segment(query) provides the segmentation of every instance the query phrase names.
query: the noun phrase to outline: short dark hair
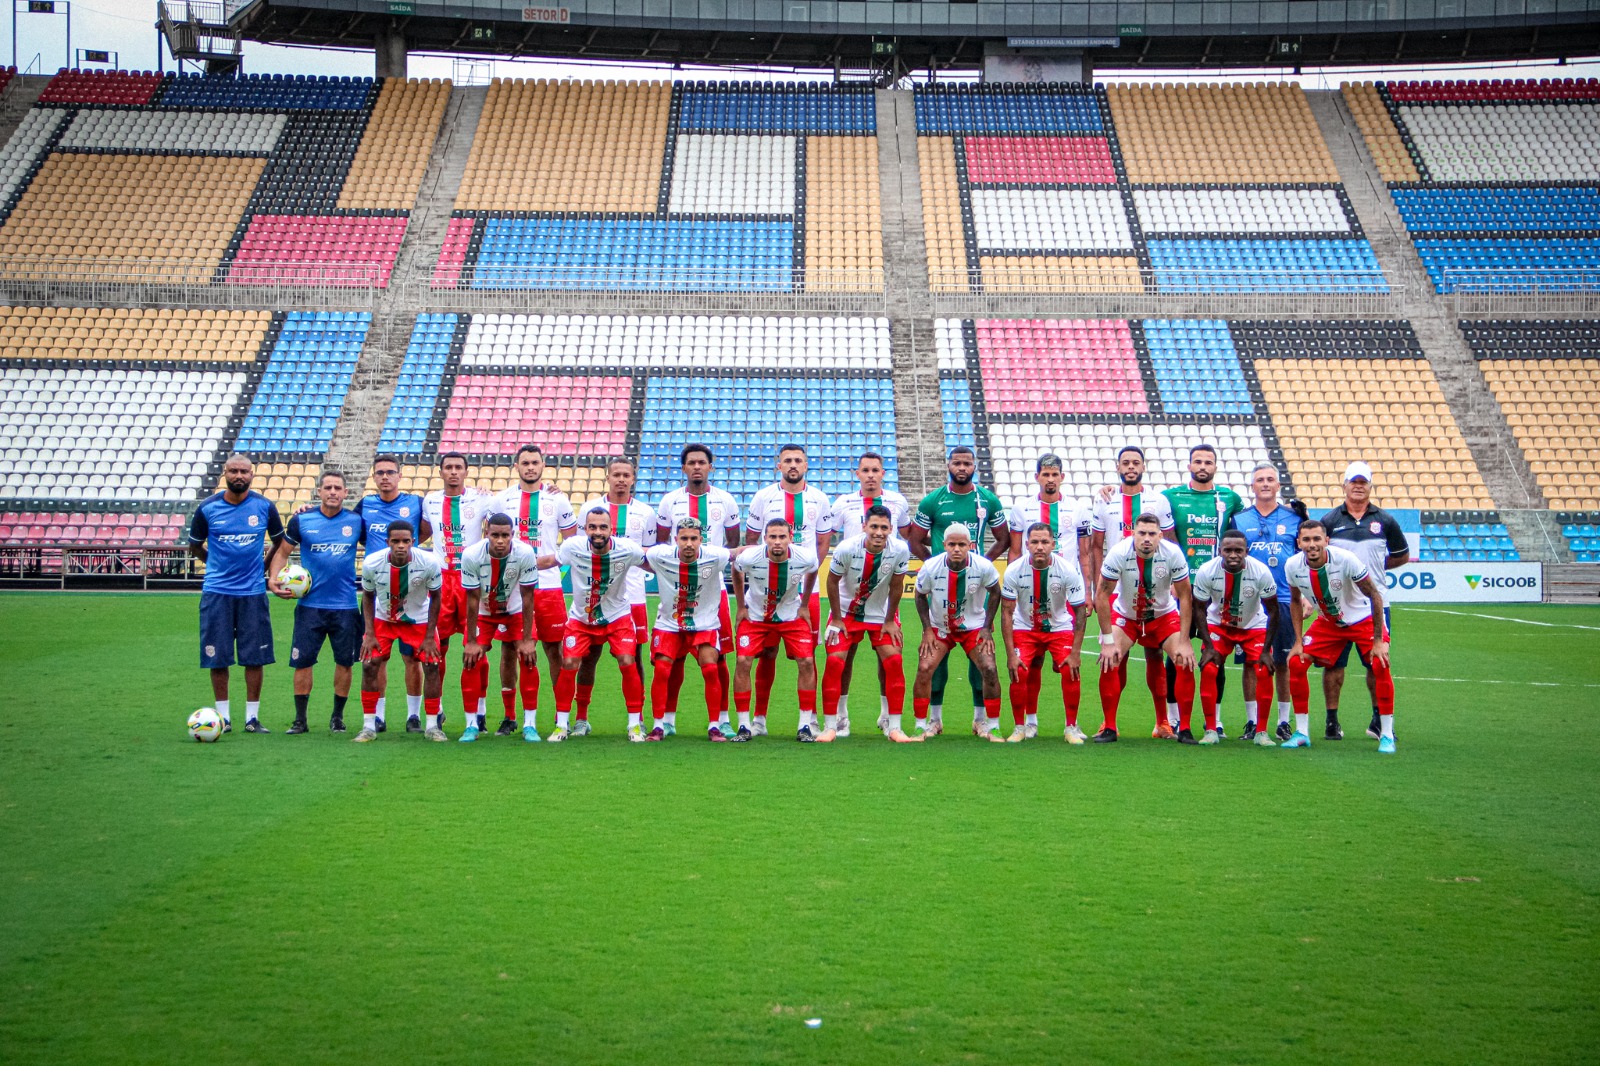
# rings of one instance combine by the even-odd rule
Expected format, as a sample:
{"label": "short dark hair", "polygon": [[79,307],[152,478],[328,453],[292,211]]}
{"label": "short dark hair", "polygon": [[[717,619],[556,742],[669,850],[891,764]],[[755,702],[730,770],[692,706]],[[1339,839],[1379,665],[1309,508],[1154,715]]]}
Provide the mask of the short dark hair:
{"label": "short dark hair", "polygon": [[1328,528],[1324,522],[1320,519],[1307,517],[1300,522],[1297,528],[1297,534],[1304,531],[1309,528],[1315,527],[1323,531],[1325,537],[1328,536]]}
{"label": "short dark hair", "polygon": [[770,529],[775,526],[781,526],[793,532],[793,528],[787,520],[780,518],[771,518],[765,525],[764,529]]}
{"label": "short dark hair", "polygon": [[949,450],[947,457],[947,461],[954,458],[957,454],[964,454],[972,456],[975,461],[976,453],[972,447],[965,445],[957,445]]}
{"label": "short dark hair", "polygon": [[392,463],[399,471],[401,464],[398,456],[392,453],[380,453],[375,456],[372,464],[374,468],[385,462]]}
{"label": "short dark hair", "polygon": [[1220,540],[1227,540],[1231,538],[1239,539],[1244,541],[1248,544],[1249,538],[1243,531],[1236,528],[1230,528],[1223,533]]}
{"label": "short dark hair", "polygon": [[586,525],[588,515],[599,514],[607,518],[608,522],[611,520],[611,512],[608,506],[597,503],[587,508],[583,514],[584,520]]}
{"label": "short dark hair", "polygon": [[386,533],[386,539],[398,530],[402,530],[414,538],[415,534],[415,530],[410,522],[400,518],[389,523]]}
{"label": "short dark hair", "polygon": [[605,468],[608,473],[610,468],[617,464],[626,464],[636,472],[637,470],[637,463],[631,458],[624,456],[614,456],[606,460]]}
{"label": "short dark hair", "polygon": [[513,458],[513,464],[519,461],[522,454],[527,453],[536,454],[543,460],[544,454],[542,447],[536,444],[529,443],[519,447]]}
{"label": "short dark hair", "polygon": [[1030,524],[1025,531],[1025,539],[1030,538],[1033,533],[1037,531],[1044,531],[1050,534],[1053,540],[1055,537],[1055,532],[1047,522],[1037,521]]}
{"label": "short dark hair", "polygon": [[858,467],[862,461],[869,459],[875,459],[879,461],[881,465],[886,465],[883,455],[877,451],[873,450],[866,450],[859,455],[858,460]]}
{"label": "short dark hair", "polygon": [[891,531],[893,528],[893,514],[890,509],[882,504],[874,504],[866,510],[863,520],[863,526],[866,521],[876,517],[881,517],[889,521],[891,525]]}
{"label": "short dark hair", "polygon": [[714,455],[710,447],[702,443],[694,442],[685,445],[680,453],[680,466],[687,461],[688,457],[695,452],[700,452],[704,454],[708,463],[715,464]]}
{"label": "short dark hair", "polygon": [[499,525],[504,525],[510,527],[515,531],[515,523],[510,516],[502,512],[496,512],[489,515],[486,520],[486,526],[491,527]]}
{"label": "short dark hair", "polygon": [[1138,454],[1142,461],[1145,457],[1145,454],[1140,446],[1129,444],[1123,446],[1117,453],[1116,459],[1119,463],[1124,454],[1131,452]]}
{"label": "short dark hair", "polygon": [[342,472],[335,469],[323,469],[318,478],[318,482],[319,486],[325,482],[328,477],[336,477],[342,484],[346,484],[346,480]]}
{"label": "short dark hair", "polygon": [[1207,452],[1211,454],[1215,457],[1217,453],[1215,447],[1207,443],[1202,442],[1191,447],[1189,454],[1191,460],[1197,452]]}
{"label": "short dark hair", "polygon": [[1159,529],[1161,524],[1159,516],[1151,512],[1144,512],[1139,515],[1135,521],[1134,526],[1152,524]]}
{"label": "short dark hair", "polygon": [[1051,452],[1047,452],[1040,455],[1036,461],[1036,475],[1044,469],[1048,467],[1064,471],[1063,463],[1059,456]]}
{"label": "short dark hair", "polygon": [[441,470],[446,461],[453,458],[462,460],[464,465],[469,465],[466,455],[458,451],[447,451],[438,455],[438,465]]}
{"label": "short dark hair", "polygon": [[778,450],[778,454],[780,457],[785,453],[792,451],[797,451],[803,455],[808,457],[807,450],[802,444],[791,442],[782,445]]}

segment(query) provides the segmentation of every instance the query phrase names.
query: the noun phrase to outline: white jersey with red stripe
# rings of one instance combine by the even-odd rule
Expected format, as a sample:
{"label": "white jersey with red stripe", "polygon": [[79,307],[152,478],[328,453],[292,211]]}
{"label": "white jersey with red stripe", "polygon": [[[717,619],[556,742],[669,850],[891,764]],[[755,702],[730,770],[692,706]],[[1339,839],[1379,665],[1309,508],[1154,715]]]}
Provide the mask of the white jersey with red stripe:
{"label": "white jersey with red stripe", "polygon": [[833,550],[829,572],[839,577],[839,591],[845,618],[865,624],[880,625],[886,623],[890,607],[889,592],[892,575],[908,573],[911,551],[907,542],[894,536],[890,537],[883,551],[875,554],[867,551],[864,534],[846,538]]}
{"label": "white jersey with red stripe", "polygon": [[950,569],[947,552],[936,555],[922,563],[915,584],[916,591],[928,597],[930,618],[937,633],[947,637],[952,631],[963,632],[982,628],[986,617],[987,592],[999,584],[1000,576],[994,564],[978,553],[971,552],[965,567],[958,571]]}
{"label": "white jersey with red stripe", "polygon": [[1237,574],[1227,571],[1222,558],[1215,558],[1202,565],[1192,576],[1192,590],[1196,600],[1207,602],[1207,620],[1209,624],[1242,629],[1265,629],[1268,623],[1266,612],[1260,607],[1263,597],[1277,598],[1277,585],[1270,569],[1258,560],[1246,555],[1244,568]]}
{"label": "white jersey with red stripe", "polygon": [[432,528],[432,549],[447,573],[461,570],[461,558],[465,551],[485,539],[484,520],[494,509],[494,496],[472,487],[465,487],[459,496],[446,496],[442,490],[431,491],[423,499],[423,513]]}
{"label": "white jersey with red stripe", "polygon": [[608,550],[599,554],[593,551],[586,533],[580,532],[564,541],[556,553],[558,560],[568,567],[573,590],[569,618],[591,625],[606,625],[631,616],[627,574],[645,559],[645,549],[634,540],[612,535]]}
{"label": "white jersey with red stripe", "polygon": [[439,561],[431,552],[415,549],[411,551],[408,564],[398,567],[390,565],[391,549],[385,548],[366,556],[361,567],[362,590],[375,595],[374,620],[405,624],[425,623],[429,617],[431,595],[441,589],[443,582]]}
{"label": "white jersey with red stripe", "polygon": [[864,533],[865,512],[872,505],[881,504],[891,512],[891,540],[904,540],[901,531],[911,524],[911,511],[908,499],[899,492],[884,489],[875,497],[865,497],[859,490],[841,495],[832,504],[832,524],[839,540],[854,538]]}
{"label": "white jersey with red stripe", "polygon": [[1086,603],[1084,582],[1075,558],[1059,553],[1052,553],[1049,565],[1041,569],[1033,565],[1031,557],[1026,555],[1008,565],[1002,583],[1002,598],[1013,603],[1013,626],[1015,630],[1073,633],[1073,608]]}
{"label": "white jersey with red stripe", "polygon": [[[573,531],[577,524],[568,496],[548,483],[542,483],[536,492],[525,491],[519,483],[498,494],[494,500],[495,509],[510,516],[515,524],[515,537],[528,545],[539,555],[554,554],[563,539]],[[560,589],[562,584],[559,568],[540,571],[539,587],[543,589]]]}
{"label": "white jersey with red stripe", "polygon": [[724,575],[732,554],[725,548],[702,544],[698,558],[694,563],[682,562],[676,544],[659,544],[646,551],[646,559],[657,577],[659,598],[655,627],[665,632],[699,632],[719,630]]}
{"label": "white jersey with red stripe", "polygon": [[463,590],[479,590],[479,614],[483,616],[499,616],[521,614],[524,606],[522,589],[538,587],[540,571],[537,566],[538,554],[526,544],[513,539],[510,552],[503,558],[497,558],[490,553],[490,541],[483,540],[469,548],[461,558],[461,583]]}
{"label": "white jersey with red stripe", "polygon": [[665,494],[656,507],[660,543],[667,543],[674,539],[676,522],[690,516],[701,523],[703,541],[708,545],[723,545],[728,531],[733,530],[737,536],[741,524],[739,504],[731,494],[722,489],[708,485],[707,492],[695,496],[685,487],[674,489]]}
{"label": "white jersey with red stripe", "polygon": [[1162,493],[1143,487],[1140,492],[1132,495],[1118,491],[1109,502],[1101,500],[1097,493],[1093,500],[1090,529],[1104,533],[1103,546],[1106,552],[1131,536],[1134,524],[1142,513],[1155,514],[1160,520],[1160,527],[1163,532],[1175,529],[1175,521],[1170,502]]}
{"label": "white jersey with red stripe", "polygon": [[732,565],[744,578],[744,604],[749,618],[762,623],[791,622],[798,617],[806,577],[820,569],[815,552],[799,546],[791,547],[788,559],[782,563],[771,561],[765,543],[746,547],[733,558]]}
{"label": "white jersey with red stripe", "polygon": [[1026,554],[1025,538],[1027,529],[1035,523],[1042,522],[1049,525],[1057,541],[1057,551],[1077,560],[1081,540],[1088,537],[1093,519],[1093,510],[1087,502],[1063,497],[1055,501],[1043,501],[1037,493],[1030,498],[1017,500],[1008,511],[1008,526],[1012,533],[1012,542]]}
{"label": "white jersey with red stripe", "polygon": [[1118,589],[1113,601],[1113,607],[1117,614],[1132,621],[1141,622],[1171,614],[1179,609],[1171,588],[1175,583],[1189,578],[1190,572],[1183,551],[1175,544],[1164,539],[1158,541],[1157,550],[1148,560],[1138,555],[1133,538],[1129,537],[1108,551],[1102,565],[1101,578],[1118,582]]}
{"label": "white jersey with red stripe", "polygon": [[1351,625],[1370,618],[1372,614],[1372,601],[1356,584],[1372,572],[1359,556],[1346,549],[1329,544],[1325,565],[1319,569],[1310,567],[1304,551],[1296,554],[1285,563],[1285,579],[1292,587],[1300,590],[1302,597],[1331,622],[1340,625]]}
{"label": "white jersey with red stripe", "polygon": [[794,543],[813,552],[817,552],[817,539],[820,535],[833,533],[833,505],[822,491],[809,485],[799,493],[792,493],[779,481],[760,489],[751,500],[745,530],[761,535],[769,521],[779,519],[788,522],[793,530]]}
{"label": "white jersey with red stripe", "polygon": [[[614,534],[629,539],[645,549],[657,543],[658,521],[655,509],[645,501],[634,498],[623,504],[614,503],[607,497],[603,496],[586,502],[577,510],[579,533],[583,532],[584,516],[594,507],[602,507],[611,514]],[[647,579],[644,571],[636,567],[628,571],[627,584],[630,604],[645,604]]]}

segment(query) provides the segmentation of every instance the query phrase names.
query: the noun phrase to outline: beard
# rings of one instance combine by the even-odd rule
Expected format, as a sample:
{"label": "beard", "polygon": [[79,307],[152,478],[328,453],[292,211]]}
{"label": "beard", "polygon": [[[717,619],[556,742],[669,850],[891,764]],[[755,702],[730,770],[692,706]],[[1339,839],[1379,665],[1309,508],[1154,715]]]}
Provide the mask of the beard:
{"label": "beard", "polygon": [[1214,479],[1214,472],[1204,471],[1199,472],[1191,472],[1191,478],[1196,482],[1202,484],[1208,484]]}
{"label": "beard", "polygon": [[971,483],[975,473],[969,472],[962,474],[958,474],[954,472],[949,472],[949,479],[952,484],[959,486],[964,486]]}
{"label": "beard", "polygon": [[786,484],[797,484],[804,479],[805,473],[796,471],[788,471],[783,474],[783,479]]}
{"label": "beard", "polygon": [[228,490],[236,495],[244,494],[248,490],[251,483],[250,480],[244,480],[226,479]]}
{"label": "beard", "polygon": [[1126,473],[1121,475],[1122,483],[1127,486],[1139,485],[1142,480],[1142,472],[1139,473]]}

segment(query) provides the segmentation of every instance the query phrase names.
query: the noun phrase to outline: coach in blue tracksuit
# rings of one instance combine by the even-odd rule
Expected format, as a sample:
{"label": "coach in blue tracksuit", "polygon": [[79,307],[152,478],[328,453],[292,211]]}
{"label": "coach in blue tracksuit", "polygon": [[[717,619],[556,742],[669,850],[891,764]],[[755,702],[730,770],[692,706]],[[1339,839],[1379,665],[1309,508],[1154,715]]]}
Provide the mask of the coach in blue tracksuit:
{"label": "coach in blue tracksuit", "polygon": [[[1287,656],[1295,638],[1287,611],[1291,591],[1285,575],[1285,563],[1298,551],[1297,540],[1299,524],[1306,516],[1305,504],[1295,501],[1290,507],[1279,502],[1280,480],[1277,468],[1269,461],[1257,465],[1252,475],[1253,504],[1234,517],[1231,526],[1244,533],[1249,543],[1248,554],[1270,568],[1277,586],[1282,624],[1273,627],[1273,672],[1278,708],[1278,736],[1286,741],[1292,731],[1288,724],[1292,708],[1288,686]],[[1257,730],[1269,729],[1268,694],[1257,692],[1258,717],[1255,729],[1247,727],[1244,736],[1249,741]]]}
{"label": "coach in blue tracksuit", "polygon": [[253,477],[253,461],[238,452],[227,459],[223,473],[226,489],[207,498],[196,510],[190,526],[190,552],[207,565],[200,600],[201,668],[210,669],[215,705],[227,731],[231,731],[229,700],[229,669],[236,661],[245,668],[247,694],[245,732],[268,733],[258,720],[263,666],[274,662],[273,641],[265,578],[265,559],[269,545],[275,548],[284,536],[283,524],[274,504],[249,488]]}

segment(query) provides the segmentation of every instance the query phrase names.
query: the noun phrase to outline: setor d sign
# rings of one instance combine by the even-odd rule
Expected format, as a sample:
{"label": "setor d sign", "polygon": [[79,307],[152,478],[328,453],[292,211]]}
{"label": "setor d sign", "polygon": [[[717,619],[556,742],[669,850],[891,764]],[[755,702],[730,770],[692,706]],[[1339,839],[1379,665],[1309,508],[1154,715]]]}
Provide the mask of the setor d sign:
{"label": "setor d sign", "polygon": [[564,24],[570,22],[570,9],[566,8],[523,7],[521,21],[525,23],[545,23]]}

